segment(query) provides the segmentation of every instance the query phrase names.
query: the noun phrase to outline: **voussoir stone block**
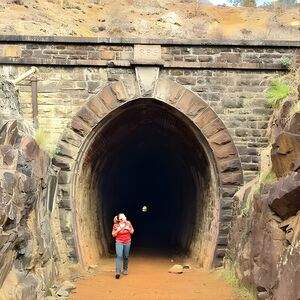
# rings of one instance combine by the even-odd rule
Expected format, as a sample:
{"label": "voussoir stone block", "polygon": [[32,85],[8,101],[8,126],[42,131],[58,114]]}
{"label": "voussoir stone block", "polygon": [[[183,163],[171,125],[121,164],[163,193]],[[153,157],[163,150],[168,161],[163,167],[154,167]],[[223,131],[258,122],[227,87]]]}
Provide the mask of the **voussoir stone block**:
{"label": "voussoir stone block", "polygon": [[240,170],[233,172],[226,172],[221,174],[221,181],[223,185],[226,185],[230,184],[235,185],[240,185],[242,183],[243,179],[242,171]]}
{"label": "voussoir stone block", "polygon": [[186,90],[179,100],[177,102],[175,105],[181,112],[187,115],[192,118],[196,117],[198,114],[208,106],[208,104],[191,91],[187,90]]}
{"label": "voussoir stone block", "polygon": [[238,191],[238,187],[235,185],[231,185],[233,186],[226,185],[228,186],[224,186],[222,189],[222,197],[233,197],[236,192]]}
{"label": "voussoir stone block", "polygon": [[90,99],[87,103],[87,107],[99,117],[99,119],[102,119],[108,112],[108,110],[101,100],[98,95],[91,97]]}
{"label": "voussoir stone block", "polygon": [[78,152],[78,148],[70,144],[62,141],[58,144],[56,153],[60,155],[60,156],[64,156],[72,158],[76,156]]}
{"label": "voussoir stone block", "polygon": [[221,145],[226,144],[232,141],[232,139],[227,129],[225,129],[218,132],[209,138],[209,142],[210,144],[214,144]]}
{"label": "voussoir stone block", "polygon": [[217,118],[217,116],[215,112],[211,109],[208,107],[207,107],[199,114],[198,114],[194,120],[194,122],[200,129],[204,127],[206,125],[212,121]]}
{"label": "voussoir stone block", "polygon": [[135,78],[127,78],[121,81],[123,82],[129,100],[130,99],[136,99],[141,97],[140,92],[137,81],[136,82]]}
{"label": "voussoir stone block", "polygon": [[66,142],[77,147],[78,147],[82,144],[83,138],[83,137],[74,132],[72,129],[68,128],[64,131],[64,132],[62,136],[61,140]]}
{"label": "voussoir stone block", "polygon": [[72,120],[70,125],[74,130],[76,132],[80,135],[84,137],[90,132],[92,128],[85,123],[82,119],[77,116],[75,116]]}
{"label": "voussoir stone block", "polygon": [[113,91],[111,87],[112,86],[107,86],[101,91],[99,95],[103,102],[106,107],[110,110],[115,108],[119,106],[120,104],[120,102],[118,100],[116,95]]}
{"label": "voussoir stone block", "polygon": [[[59,193],[63,195],[62,196],[67,198],[70,197],[71,193],[71,185],[67,183],[63,184],[61,183],[59,186]],[[61,170],[60,172],[62,172]],[[71,176],[73,176],[72,174]]]}
{"label": "voussoir stone block", "polygon": [[225,125],[223,123],[220,119],[216,119],[214,120],[205,126],[202,130],[203,134],[208,138],[209,138],[220,131],[225,129]]}
{"label": "voussoir stone block", "polygon": [[241,164],[239,159],[231,159],[227,160],[224,160],[219,162],[219,168],[222,173],[225,172],[230,172],[238,170],[242,169],[241,168]]}
{"label": "voussoir stone block", "polygon": [[154,97],[163,101],[167,103],[174,104],[180,99],[183,94],[185,90],[185,88],[179,84],[167,79],[163,79],[158,81],[156,87],[154,95]]}
{"label": "voussoir stone block", "polygon": [[213,144],[211,146],[217,158],[221,159],[236,155],[237,152],[235,147],[233,143],[231,141],[230,143],[224,144],[223,145]]}
{"label": "voussoir stone block", "polygon": [[58,175],[58,183],[60,184],[64,184],[69,183],[71,182],[72,174],[73,176],[72,172],[64,171],[60,171]]}
{"label": "voussoir stone block", "polygon": [[99,121],[100,120],[99,117],[86,106],[83,106],[78,112],[76,115],[88,124],[89,126],[94,127]]}
{"label": "voussoir stone block", "polygon": [[73,232],[72,219],[72,211],[66,210],[62,208],[60,208],[59,211],[59,216],[61,225],[61,229],[63,233],[71,233]]}
{"label": "voussoir stone block", "polygon": [[123,82],[124,81],[118,81],[112,84],[111,85],[111,89],[115,95],[118,101],[123,102],[128,100],[129,99],[126,88]]}
{"label": "voussoir stone block", "polygon": [[72,169],[74,162],[74,160],[65,156],[56,155],[53,159],[53,164],[56,166],[61,168],[61,170],[65,170],[67,171]]}

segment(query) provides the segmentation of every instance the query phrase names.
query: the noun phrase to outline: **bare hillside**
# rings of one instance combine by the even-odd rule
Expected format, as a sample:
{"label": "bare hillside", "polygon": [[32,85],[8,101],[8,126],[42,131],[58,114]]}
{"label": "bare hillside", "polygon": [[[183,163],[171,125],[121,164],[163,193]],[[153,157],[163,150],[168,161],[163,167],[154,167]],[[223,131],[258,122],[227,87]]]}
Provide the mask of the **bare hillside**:
{"label": "bare hillside", "polygon": [[0,33],[12,35],[47,35],[101,37],[129,37],[210,39],[239,39],[252,40],[257,39],[268,40],[300,40],[299,29],[300,21],[299,6],[292,9],[234,8],[199,4],[192,1],[144,0],[36,0],[2,0],[0,4]]}

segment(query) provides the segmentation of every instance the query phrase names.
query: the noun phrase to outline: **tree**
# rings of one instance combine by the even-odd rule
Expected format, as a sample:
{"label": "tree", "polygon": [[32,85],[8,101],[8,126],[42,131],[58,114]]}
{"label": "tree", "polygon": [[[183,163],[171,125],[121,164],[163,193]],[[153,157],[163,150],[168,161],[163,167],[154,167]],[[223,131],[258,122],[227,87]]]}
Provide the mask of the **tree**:
{"label": "tree", "polygon": [[256,7],[256,0],[229,0],[230,3],[234,6],[252,7]]}
{"label": "tree", "polygon": [[297,5],[297,0],[280,0],[272,2],[274,3],[274,6],[282,6],[287,7]]}
{"label": "tree", "polygon": [[256,0],[242,0],[241,2],[241,6],[246,7],[256,7]]}
{"label": "tree", "polygon": [[[272,7],[290,7],[294,6],[298,4],[298,1],[296,0],[266,0],[264,3],[259,5],[260,6],[267,7],[265,6]],[[229,0],[230,3],[234,6],[252,7],[256,7],[256,0]]]}

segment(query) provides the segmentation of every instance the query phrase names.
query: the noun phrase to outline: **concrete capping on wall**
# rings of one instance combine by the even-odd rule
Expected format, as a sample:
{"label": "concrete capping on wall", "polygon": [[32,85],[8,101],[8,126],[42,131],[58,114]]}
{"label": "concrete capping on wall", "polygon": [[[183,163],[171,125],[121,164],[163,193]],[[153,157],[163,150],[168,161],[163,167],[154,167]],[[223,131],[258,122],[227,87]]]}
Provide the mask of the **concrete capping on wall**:
{"label": "concrete capping on wall", "polygon": [[[128,67],[140,65],[129,60],[125,61],[119,61],[115,60],[111,61],[103,60],[87,60],[57,59],[31,58],[20,58],[0,57],[0,64],[14,64],[31,65],[72,66],[95,67]],[[219,63],[185,62],[177,61],[179,62],[162,62],[154,64],[160,66],[167,68],[190,69],[227,69],[262,70],[286,70],[286,67],[280,64],[240,63]]]}
{"label": "concrete capping on wall", "polygon": [[127,38],[117,37],[113,38],[97,37],[82,37],[60,36],[34,36],[12,35],[0,35],[0,42],[21,42],[44,43],[59,43],[82,44],[118,44],[116,45],[125,44],[132,45],[137,44],[160,45],[173,45],[191,46],[189,45],[198,46],[237,46],[241,47],[245,46],[266,47],[300,47],[300,42],[296,41],[256,40],[217,40],[195,39],[156,39],[134,38]]}
{"label": "concrete capping on wall", "polygon": [[[234,194],[243,183],[243,175],[240,158],[236,147],[229,132],[222,121],[209,105],[196,94],[192,92],[180,84],[168,79],[158,79],[152,94],[147,96],[170,105],[185,115],[199,128],[209,145],[216,163],[217,173],[220,183],[220,200],[219,205],[220,213],[218,222],[220,226],[216,237],[214,266],[220,266],[227,247],[230,222],[232,218],[232,197]],[[117,81],[107,86],[96,95],[90,98],[86,103],[72,119],[65,131],[58,145],[58,151],[54,159],[53,163],[63,171],[59,177],[59,189],[64,191],[65,202],[68,204],[65,210],[66,217],[63,216],[64,213],[62,208],[61,226],[70,249],[70,253],[75,253],[72,240],[76,239],[76,216],[73,223],[64,224],[64,221],[70,213],[76,206],[73,199],[72,185],[76,181],[75,177],[78,161],[78,157],[82,151],[81,149],[97,125],[107,114],[128,101],[144,98],[139,89],[123,81]],[[80,261],[81,255],[80,246],[78,244],[77,254]],[[65,180],[70,177],[74,180],[69,180],[67,184]]]}
{"label": "concrete capping on wall", "polygon": [[[287,67],[280,62],[283,56],[291,60],[295,58],[295,64],[299,63],[300,58],[297,54],[297,48],[282,48],[278,47],[270,48],[243,47],[226,46],[222,47],[212,46],[162,46],[160,57],[154,61],[147,58],[138,60],[134,57],[135,47],[140,45],[94,45],[79,44],[79,45],[66,44],[37,43],[23,42],[14,44],[0,42],[0,64],[15,65],[61,66],[102,67],[111,67],[130,68],[134,66],[143,65],[162,66],[170,69],[174,68],[181,69],[221,69],[260,70],[287,71]],[[151,45],[144,46],[150,48]]]}

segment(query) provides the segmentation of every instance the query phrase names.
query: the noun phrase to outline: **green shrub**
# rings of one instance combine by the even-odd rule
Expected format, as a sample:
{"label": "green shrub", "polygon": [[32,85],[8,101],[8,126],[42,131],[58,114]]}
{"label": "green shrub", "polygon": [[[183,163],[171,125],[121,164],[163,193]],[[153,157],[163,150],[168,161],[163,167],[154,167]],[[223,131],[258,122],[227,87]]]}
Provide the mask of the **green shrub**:
{"label": "green shrub", "polygon": [[38,145],[45,151],[46,151],[51,158],[53,158],[56,153],[56,145],[50,144],[49,141],[49,133],[48,133],[42,128],[38,128],[35,132],[35,140]]}
{"label": "green shrub", "polygon": [[282,56],[280,60],[281,65],[287,68],[290,66],[291,62],[290,58],[286,57],[287,56]]}
{"label": "green shrub", "polygon": [[290,91],[290,87],[286,84],[278,80],[273,80],[269,89],[268,88],[267,97],[267,101],[268,105],[274,108],[278,107],[281,102],[289,95]]}

